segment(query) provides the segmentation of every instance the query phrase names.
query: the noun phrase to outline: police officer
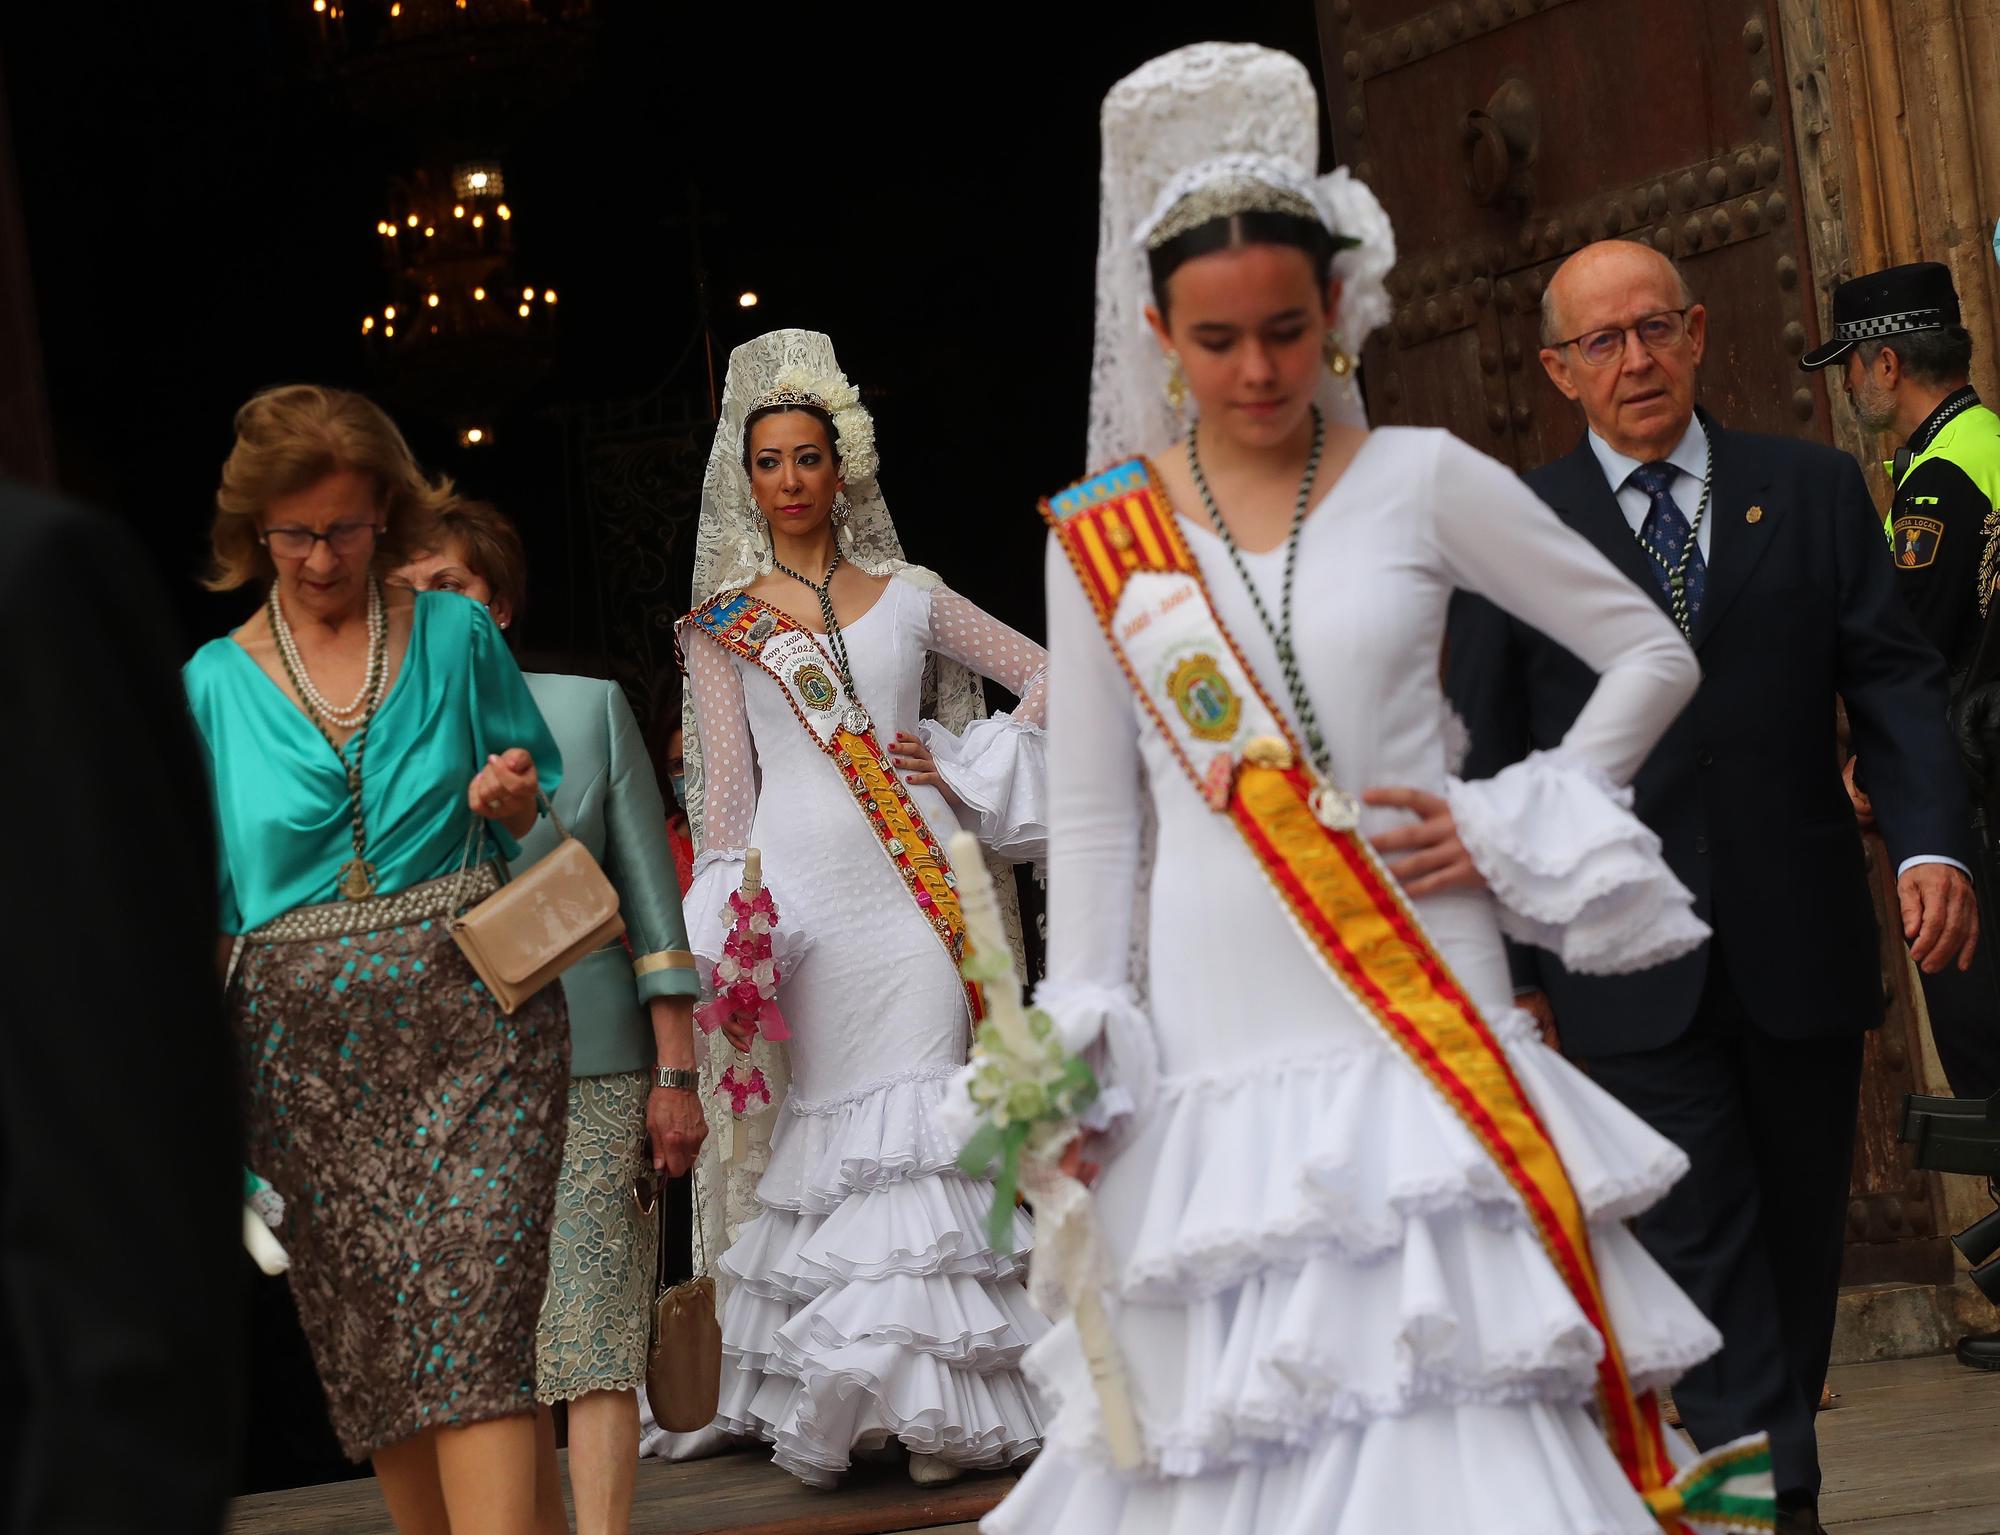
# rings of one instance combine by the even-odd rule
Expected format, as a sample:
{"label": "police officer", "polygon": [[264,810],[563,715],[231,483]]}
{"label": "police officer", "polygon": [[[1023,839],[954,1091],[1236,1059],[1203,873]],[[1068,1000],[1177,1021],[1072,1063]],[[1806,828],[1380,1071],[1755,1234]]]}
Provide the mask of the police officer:
{"label": "police officer", "polygon": [[1960,306],[1948,268],[1935,262],[1895,267],[1842,284],[1833,293],[1833,339],[1801,359],[1808,371],[1843,362],[1846,390],[1865,429],[1895,432],[1907,440],[1887,468],[1896,491],[1887,526],[1904,596],[1956,676],[1970,661],[1994,576],[1987,523],[2000,505],[2000,417],[1981,404],[1969,381],[1972,338],[1960,322]]}
{"label": "police officer", "polygon": [[[1842,363],[1846,390],[1863,427],[1905,439],[1888,465],[1894,497],[1885,525],[1901,591],[1920,626],[1944,656],[1952,677],[1954,704],[1993,667],[1997,635],[1980,644],[1992,608],[2000,535],[2000,418],[1982,403],[1968,381],[1972,344],[1948,268],[1935,262],[1893,267],[1840,285],[1834,292],[1832,339],[1801,359],[1808,371]],[[1970,969],[1922,976],[1926,1006],[1942,1064],[1957,1096],[1985,1098],[2000,1090],[2000,971],[1991,942],[1982,945]],[[1975,830],[1982,865],[1976,875],[1984,931],[2000,939],[2000,929],[1985,927],[2000,873],[1989,812],[1980,812]],[[1958,1356],[1967,1363],[2000,1370],[2000,1335],[1964,1339]],[[1850,787],[1865,822],[1870,809],[1849,765]],[[1991,803],[2000,784],[1988,782],[1975,799]]]}

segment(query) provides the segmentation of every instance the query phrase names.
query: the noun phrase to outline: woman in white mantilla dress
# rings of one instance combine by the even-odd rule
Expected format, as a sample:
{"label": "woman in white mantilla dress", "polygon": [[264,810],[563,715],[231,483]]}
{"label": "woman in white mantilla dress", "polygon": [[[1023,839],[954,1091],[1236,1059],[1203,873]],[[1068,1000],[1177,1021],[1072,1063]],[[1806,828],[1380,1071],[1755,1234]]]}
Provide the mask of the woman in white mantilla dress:
{"label": "woman in white mantilla dress", "polygon": [[[1109,465],[1142,449],[1226,631],[1325,780],[1367,792],[1359,820],[1501,1044],[1579,1195],[1614,1331],[1637,1389],[1662,1385],[1719,1344],[1713,1329],[1620,1224],[1681,1176],[1684,1157],[1548,1049],[1512,1002],[1502,929],[1558,950],[1575,969],[1637,969],[1693,947],[1705,933],[1622,787],[1696,687],[1694,657],[1656,607],[1503,468],[1441,431],[1365,428],[1347,362],[1385,315],[1393,236],[1374,197],[1343,174],[1315,177],[1318,107],[1303,66],[1261,48],[1202,44],[1148,63],[1107,96],[1091,463]],[[1051,1414],[1047,1449],[982,1529],[993,1535],[1637,1535],[1658,1529],[1593,1419],[1601,1338],[1558,1275],[1518,1194],[1438,1090],[1311,957],[1229,815],[1214,814],[1120,668],[1077,574],[1051,541],[1050,971],[1037,996],[1073,1049],[1088,1046],[1105,1087],[1103,1133],[1072,1147],[1071,1170],[1092,1172],[1110,1268],[1109,1303],[1144,1447],[1137,1470],[1114,1470],[1073,1322],[1061,1322],[1027,1357]],[[1558,638],[1603,673],[1599,689],[1561,748],[1472,785],[1453,779],[1438,664],[1448,601],[1458,587],[1480,592]],[[1156,824],[1150,877],[1141,866],[1148,798]],[[1295,644],[1297,689],[1279,654]]]}
{"label": "woman in white mantilla dress", "polygon": [[[907,1447],[917,1481],[946,1481],[966,1467],[1004,1467],[1040,1446],[1040,1413],[1017,1362],[1045,1325],[1024,1294],[1030,1225],[1018,1216],[1006,1251],[992,1251],[982,1232],[992,1187],[960,1174],[931,1114],[969,1045],[969,1010],[940,910],[957,911],[948,881],[915,868],[965,823],[990,847],[1011,858],[1039,858],[1044,840],[1043,649],[903,560],[876,477],[872,423],[821,334],[787,330],[761,337],[733,353],[705,489],[693,613],[679,631],[690,684],[689,805],[700,849],[686,907],[694,952],[711,966],[721,954],[724,906],[754,845],[779,915],[789,1094],[766,1042],[756,1048],[781,1094],[756,1203],[717,1267],[723,1285],[724,1379],[717,1429],[773,1442],[776,1462],[811,1484],[832,1485],[856,1450]],[[873,729],[900,831],[859,804],[846,770],[863,743],[838,729]],[[1015,713],[978,720],[976,671],[1020,697]],[[752,654],[726,648],[705,622],[739,612]],[[749,1127],[738,1121],[724,1136],[739,1156]],[[928,679],[942,721],[920,717]],[[729,1182],[710,1163],[706,1204]],[[920,771],[919,737],[936,766]]]}

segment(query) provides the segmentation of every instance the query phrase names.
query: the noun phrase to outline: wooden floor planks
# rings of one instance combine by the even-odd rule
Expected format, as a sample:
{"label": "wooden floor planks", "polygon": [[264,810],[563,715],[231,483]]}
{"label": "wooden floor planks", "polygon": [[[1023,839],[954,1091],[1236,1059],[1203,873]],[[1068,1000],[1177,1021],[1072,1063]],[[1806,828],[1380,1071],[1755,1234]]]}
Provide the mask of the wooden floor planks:
{"label": "wooden floor planks", "polygon": [[1820,1417],[1821,1457],[1825,1475],[1821,1513],[1830,1535],[2000,1535],[2000,1374],[1968,1370],[1948,1355],[1841,1367],[1831,1372],[1837,1405]]}
{"label": "wooden floor planks", "polygon": [[[901,1468],[857,1466],[840,1489],[830,1492],[810,1490],[769,1463],[765,1455],[750,1452],[676,1465],[649,1460],[640,1462],[632,1526],[634,1535],[873,1535],[922,1529],[937,1535],[974,1535],[975,1521],[997,1503],[1014,1482],[1011,1476],[987,1474],[937,1488],[915,1488]],[[361,1480],[237,1500],[228,1535],[395,1535],[373,1480]]]}
{"label": "wooden floor planks", "polygon": [[[1840,1367],[1831,1376],[1838,1403],[1819,1419],[1826,1478],[1821,1515],[1832,1535],[2000,1535],[2000,1375],[1966,1370],[1948,1356]],[[983,1476],[938,1489],[915,1489],[898,1469],[861,1466],[837,1493],[809,1491],[755,1453],[678,1465],[641,1463],[633,1535],[873,1535],[921,1529],[936,1535],[974,1535],[974,1522],[1012,1486],[1009,1477]],[[359,1481],[239,1500],[229,1535],[394,1535],[372,1481]]]}

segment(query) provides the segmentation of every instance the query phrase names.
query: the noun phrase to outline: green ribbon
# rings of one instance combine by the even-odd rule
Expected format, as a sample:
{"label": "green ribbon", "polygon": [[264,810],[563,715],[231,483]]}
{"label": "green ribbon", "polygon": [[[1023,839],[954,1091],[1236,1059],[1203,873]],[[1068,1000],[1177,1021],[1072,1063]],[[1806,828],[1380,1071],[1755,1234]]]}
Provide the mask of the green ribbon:
{"label": "green ribbon", "polygon": [[990,1169],[995,1188],[995,1196],[986,1221],[989,1245],[998,1251],[1003,1249],[1009,1237],[1019,1184],[1020,1160],[1031,1126],[1024,1122],[1015,1122],[1002,1129],[991,1124],[984,1124],[968,1142],[958,1158],[959,1169],[972,1176],[986,1176]]}

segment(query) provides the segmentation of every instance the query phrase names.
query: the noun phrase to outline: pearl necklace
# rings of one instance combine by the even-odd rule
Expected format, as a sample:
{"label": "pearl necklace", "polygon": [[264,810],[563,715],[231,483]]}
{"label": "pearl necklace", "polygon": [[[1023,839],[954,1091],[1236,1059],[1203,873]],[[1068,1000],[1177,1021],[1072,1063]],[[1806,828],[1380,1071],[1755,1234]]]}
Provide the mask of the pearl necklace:
{"label": "pearl necklace", "polygon": [[[369,577],[369,660],[362,693],[347,711],[335,711],[308,677],[273,584],[270,600],[271,620],[287,676],[303,701],[309,717],[341,760],[348,790],[353,857],[341,866],[337,888],[344,899],[359,900],[376,894],[376,868],[366,857],[366,836],[362,800],[362,768],[368,725],[387,688],[387,628],[385,604],[379,582]],[[329,722],[353,732],[347,751],[335,738]]]}
{"label": "pearl necklace", "polygon": [[370,576],[368,594],[368,662],[363,682],[357,696],[345,707],[333,704],[311,679],[295,637],[284,612],[276,582],[272,585],[268,602],[270,624],[287,671],[309,713],[320,723],[351,732],[365,722],[375,703],[379,681],[386,670],[387,650],[386,606],[379,581]]}

